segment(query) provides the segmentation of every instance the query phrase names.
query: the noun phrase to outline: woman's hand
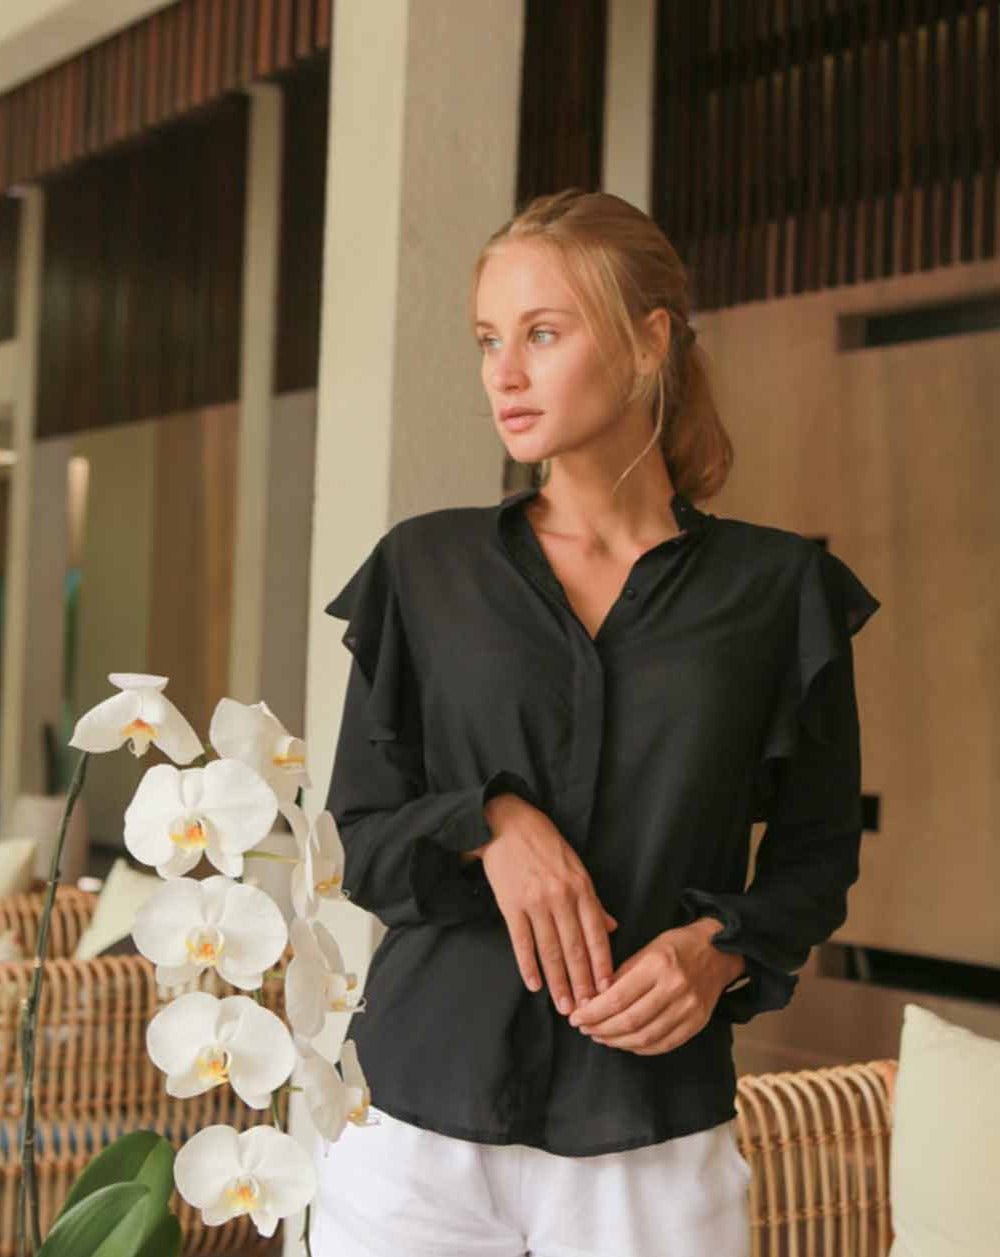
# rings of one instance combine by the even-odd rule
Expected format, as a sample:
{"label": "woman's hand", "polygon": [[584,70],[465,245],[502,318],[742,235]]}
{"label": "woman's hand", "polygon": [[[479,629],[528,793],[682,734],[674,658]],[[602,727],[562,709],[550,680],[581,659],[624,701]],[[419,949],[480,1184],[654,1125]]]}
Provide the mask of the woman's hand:
{"label": "woman's hand", "polygon": [[686,1042],[705,1027],[723,990],[745,971],[742,957],[725,954],[713,946],[710,939],[722,928],[722,922],[705,916],[687,926],[666,930],[622,963],[608,989],[571,1014],[570,1023],[600,1043],[646,1055],[666,1053]]}
{"label": "woman's hand", "polygon": [[536,948],[554,1004],[566,1014],[584,998],[592,997],[610,983],[614,968],[607,934],[618,925],[599,902],[589,874],[579,857],[544,812],[511,792],[490,799],[484,810],[494,837],[477,851],[508,929],[521,976],[531,991],[541,987]]}

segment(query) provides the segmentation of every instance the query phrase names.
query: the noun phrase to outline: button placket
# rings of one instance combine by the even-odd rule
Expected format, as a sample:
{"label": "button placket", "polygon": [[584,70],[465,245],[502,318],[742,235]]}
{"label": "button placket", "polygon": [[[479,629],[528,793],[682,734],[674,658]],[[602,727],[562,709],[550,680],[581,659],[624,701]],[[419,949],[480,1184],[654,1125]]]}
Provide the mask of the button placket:
{"label": "button placket", "polygon": [[574,720],[571,765],[567,783],[567,810],[576,822],[576,845],[583,847],[588,841],[598,779],[604,727],[605,685],[605,671],[596,644],[585,631],[575,636],[578,643],[574,680]]}

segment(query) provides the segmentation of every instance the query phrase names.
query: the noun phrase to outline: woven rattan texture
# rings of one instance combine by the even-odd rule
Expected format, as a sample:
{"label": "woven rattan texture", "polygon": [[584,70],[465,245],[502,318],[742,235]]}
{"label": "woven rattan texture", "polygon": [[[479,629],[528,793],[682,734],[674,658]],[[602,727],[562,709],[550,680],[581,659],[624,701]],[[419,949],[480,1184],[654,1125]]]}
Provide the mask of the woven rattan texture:
{"label": "woven rattan texture", "polygon": [[889,1204],[889,1146],[896,1061],[886,1060],[765,1075],[743,1075],[738,1082],[737,1109],[740,1147],[752,1170],[750,1193],[754,1257],[887,1257],[892,1238]]}

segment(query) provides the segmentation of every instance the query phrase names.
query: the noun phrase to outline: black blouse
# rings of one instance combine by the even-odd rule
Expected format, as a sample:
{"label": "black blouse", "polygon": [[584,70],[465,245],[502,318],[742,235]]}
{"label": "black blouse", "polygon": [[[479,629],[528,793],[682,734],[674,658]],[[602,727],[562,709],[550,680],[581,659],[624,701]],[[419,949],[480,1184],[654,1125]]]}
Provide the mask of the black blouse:
{"label": "black blouse", "polygon": [[[638,1147],[711,1127],[735,1116],[731,1024],[787,1004],[811,947],[826,938],[846,919],[846,892],[857,876],[861,828],[860,749],[851,638],[880,605],[844,562],[798,533],[708,514],[677,492],[670,503],[681,534],[642,553],[594,638],[576,616],[521,506],[539,490],[526,488],[491,507],[444,508],[401,520],[384,535],[326,610],[349,623],[342,639],[353,656],[327,803],[346,847],[344,885],[353,900],[389,927],[369,963],[365,1009],[350,1025],[376,1107],[418,1126],[481,1143],[526,1143],[561,1155],[586,1156]],[[591,1041],[556,1010],[547,986],[528,992],[482,862],[458,859],[491,838],[483,804],[511,790],[543,810],[580,855],[602,904],[620,923],[608,938],[615,967],[666,929],[709,915],[725,923],[713,945],[745,956],[748,979],[722,995],[706,1028],[673,1052],[644,1056]],[[747,888],[751,824],[768,822]]]}

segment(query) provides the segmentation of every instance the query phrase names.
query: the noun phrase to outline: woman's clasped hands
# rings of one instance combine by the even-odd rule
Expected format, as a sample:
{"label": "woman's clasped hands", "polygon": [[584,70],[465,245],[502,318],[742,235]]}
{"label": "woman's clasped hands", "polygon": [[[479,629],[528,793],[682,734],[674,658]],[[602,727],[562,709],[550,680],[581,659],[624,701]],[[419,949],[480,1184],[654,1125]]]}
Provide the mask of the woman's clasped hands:
{"label": "woman's clasped hands", "polygon": [[723,927],[721,921],[705,917],[686,926],[665,930],[621,964],[610,987],[572,1012],[568,1021],[597,1042],[643,1055],[663,1054],[675,1049],[701,1031],[707,1023],[723,990],[743,972],[743,958],[719,952],[711,943],[711,937]]}
{"label": "woman's clasped hands", "polygon": [[618,924],[600,903],[588,873],[579,856],[544,813],[513,793],[504,793],[488,801],[485,812],[493,838],[465,858],[480,858],[506,924],[522,979],[531,991],[540,989],[539,961],[555,1005],[582,1033],[603,1044],[645,1056],[672,1051],[705,1027],[722,991],[743,972],[743,959],[715,949],[710,940],[723,924],[710,916],[663,932],[614,969],[608,935]]}

